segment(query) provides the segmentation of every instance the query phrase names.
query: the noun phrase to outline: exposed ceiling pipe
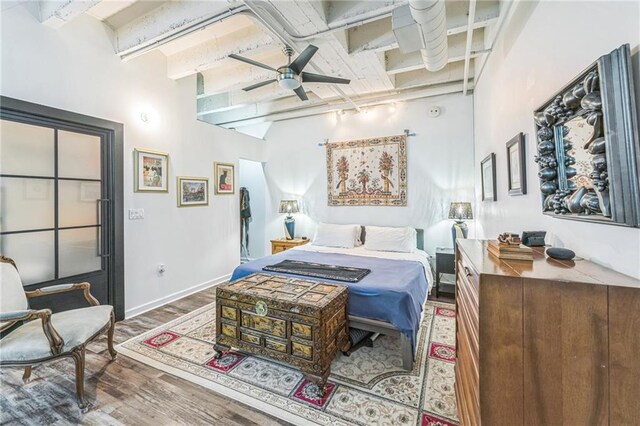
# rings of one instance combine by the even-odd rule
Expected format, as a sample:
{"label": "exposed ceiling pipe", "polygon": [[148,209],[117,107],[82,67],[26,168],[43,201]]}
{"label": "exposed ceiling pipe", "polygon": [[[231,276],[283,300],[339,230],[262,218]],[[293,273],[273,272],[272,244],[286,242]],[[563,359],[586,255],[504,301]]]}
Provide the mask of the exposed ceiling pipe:
{"label": "exposed ceiling pipe", "polygon": [[440,70],[446,66],[448,61],[448,49],[446,19],[445,0],[410,0],[409,4],[412,17],[418,23],[424,48],[421,51],[423,61],[427,70],[434,72]]}
{"label": "exposed ceiling pipe", "polygon": [[[224,122],[215,122],[202,117],[210,114],[199,114],[200,119],[227,128],[244,126],[257,124],[269,121],[277,121],[321,114],[334,111],[354,109],[349,102],[334,102],[304,106],[297,106],[292,109],[286,109],[267,113],[249,118],[245,118]],[[373,94],[365,95],[355,99],[361,107],[369,107],[387,104],[393,102],[399,102],[454,93],[460,93],[462,89],[462,82],[450,83],[420,88],[408,89],[382,96]]]}
{"label": "exposed ceiling pipe", "polygon": [[255,16],[245,4],[230,8],[223,12],[183,28],[176,32],[169,35],[147,43],[139,47],[121,52],[117,53],[123,61],[127,61],[144,54],[165,44],[194,32],[202,30],[211,25],[219,23],[234,16],[243,14],[246,15]]}
{"label": "exposed ceiling pipe", "polygon": [[464,68],[463,95],[467,95],[468,87],[469,70],[470,66],[471,54],[471,50],[473,35],[473,25],[475,21],[476,0],[470,0],[469,4],[468,21],[468,27],[466,43]]}
{"label": "exposed ceiling pipe", "polygon": [[[236,7],[229,8],[228,10],[187,27],[173,34],[151,42],[141,47],[117,53],[123,61],[127,61],[150,51],[172,41],[197,31],[204,29],[209,26],[223,21],[231,17],[238,15],[246,15],[256,19],[256,14],[243,4]],[[391,16],[393,8],[397,7],[397,5],[382,7],[382,12],[365,18],[359,18],[328,29],[304,35],[298,34],[291,28],[286,28],[282,25],[282,29],[287,35],[291,39],[295,41],[306,41],[340,31],[360,26],[386,18]]]}
{"label": "exposed ceiling pipe", "polygon": [[393,5],[381,8],[382,12],[373,15],[365,18],[357,18],[334,27],[332,27],[328,24],[329,28],[325,30],[320,31],[303,35],[302,34],[298,34],[290,27],[286,28],[283,24],[283,30],[288,34],[290,38],[296,41],[306,41],[330,34],[339,31],[357,27],[386,18],[391,17],[393,11],[399,4],[395,4]]}

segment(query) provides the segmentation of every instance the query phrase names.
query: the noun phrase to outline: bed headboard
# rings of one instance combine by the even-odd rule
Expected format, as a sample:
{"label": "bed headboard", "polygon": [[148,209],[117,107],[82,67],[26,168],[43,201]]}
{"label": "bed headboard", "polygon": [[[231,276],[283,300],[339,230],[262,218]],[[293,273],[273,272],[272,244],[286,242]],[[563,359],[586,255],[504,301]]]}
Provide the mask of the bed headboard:
{"label": "bed headboard", "polygon": [[424,250],[424,230],[422,229],[415,228],[417,235],[417,245],[416,245],[419,250]]}
{"label": "bed headboard", "polygon": [[[417,236],[417,242],[416,247],[420,250],[424,250],[424,230],[422,229],[415,228]],[[361,226],[361,236],[360,241],[364,244],[366,236],[366,228],[365,226]]]}

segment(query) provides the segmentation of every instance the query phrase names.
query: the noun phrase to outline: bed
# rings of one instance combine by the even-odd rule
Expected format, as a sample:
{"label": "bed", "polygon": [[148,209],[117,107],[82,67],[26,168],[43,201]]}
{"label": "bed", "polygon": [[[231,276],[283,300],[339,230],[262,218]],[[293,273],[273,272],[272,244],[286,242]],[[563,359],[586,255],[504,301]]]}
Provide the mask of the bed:
{"label": "bed", "polygon": [[[427,255],[424,251],[423,231],[417,229],[417,250],[411,253],[388,252],[367,250],[361,246],[350,249],[319,246],[308,244],[243,264],[237,267],[232,274],[231,282],[257,272],[263,272],[263,267],[278,263],[286,259],[370,269],[371,273],[357,283],[344,282],[322,279],[349,287],[349,315],[350,327],[361,329],[399,338],[401,347],[403,368],[410,371],[413,367],[416,339],[424,303],[433,282],[433,278]],[[269,272],[278,275],[296,276],[292,274]]]}

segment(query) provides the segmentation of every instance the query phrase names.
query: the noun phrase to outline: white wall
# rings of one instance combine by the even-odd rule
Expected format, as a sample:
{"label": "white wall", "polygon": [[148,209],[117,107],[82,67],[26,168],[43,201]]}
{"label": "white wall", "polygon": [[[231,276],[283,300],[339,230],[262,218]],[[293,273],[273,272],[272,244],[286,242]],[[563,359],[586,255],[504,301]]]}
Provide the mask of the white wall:
{"label": "white wall", "polygon": [[[145,220],[125,221],[125,306],[129,315],[162,302],[176,295],[228,275],[239,262],[239,196],[214,196],[211,188],[209,207],[176,208],[176,175],[213,177],[213,161],[238,163],[239,157],[259,160],[263,141],[197,121],[195,95],[196,87],[195,76],[176,81],[167,79],[165,57],[159,53],[152,53],[124,64],[114,53],[107,27],[90,17],[84,15],[56,31],[40,24],[22,5],[2,5],[2,40],[0,94],[7,96],[124,123],[124,208],[145,208]],[[133,193],[133,150],[135,146],[170,152],[170,192],[166,194]],[[153,113],[151,125],[145,125],[139,118],[141,110]],[[167,270],[162,278],[156,274],[157,263],[165,263]]]}
{"label": "white wall", "polygon": [[[425,246],[433,254],[436,246],[452,247],[450,229],[452,222],[447,219],[449,203],[455,200],[473,200],[472,98],[459,95],[448,95],[397,104],[393,113],[388,106],[374,107],[366,113],[340,115],[333,113],[273,123],[267,134],[267,164],[265,169],[271,197],[267,201],[267,239],[283,236],[283,215],[276,214],[277,204],[282,197],[295,197],[302,202],[303,214],[296,214],[296,235],[312,237],[316,221],[394,226],[412,226],[425,229]],[[331,142],[401,134],[405,128],[417,134],[407,140],[408,172],[408,207],[328,206],[326,184],[326,148],[317,145],[327,139]],[[429,106],[441,106],[442,114],[436,118],[430,118],[427,114]]]}
{"label": "white wall", "polygon": [[238,187],[246,187],[249,191],[250,203],[252,219],[249,225],[249,259],[256,259],[264,256],[270,254],[270,251],[266,251],[266,245],[267,241],[265,235],[266,211],[266,198],[267,188],[264,171],[264,165],[260,162],[248,160],[240,159],[238,171]]}
{"label": "white wall", "polygon": [[[537,166],[533,161],[536,145],[532,115],[533,111],[601,55],[605,54],[625,43],[630,43],[633,51],[637,51],[640,35],[640,3],[636,2],[525,2],[521,3],[498,44],[494,48],[474,93],[476,189],[479,237],[492,238],[504,231],[547,230],[547,244],[569,247],[580,255],[632,276],[640,277],[640,230],[616,226],[584,223],[547,217],[541,213]],[[505,143],[520,131],[526,133],[528,195],[511,198],[507,193],[506,153]],[[496,152],[498,202],[481,202],[479,161],[491,152]]]}

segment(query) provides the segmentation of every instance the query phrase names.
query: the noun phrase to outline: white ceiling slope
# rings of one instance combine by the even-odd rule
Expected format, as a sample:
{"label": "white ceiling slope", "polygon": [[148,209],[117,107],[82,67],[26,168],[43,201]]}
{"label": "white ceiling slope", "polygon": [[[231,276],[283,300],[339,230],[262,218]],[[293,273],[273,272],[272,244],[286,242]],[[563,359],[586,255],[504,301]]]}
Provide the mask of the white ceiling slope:
{"label": "white ceiling slope", "polygon": [[[197,74],[198,118],[213,124],[235,128],[342,109],[361,109],[373,105],[457,92],[470,93],[499,33],[511,4],[510,0],[231,0],[200,1],[184,0],[160,1],[137,0],[46,0],[39,3],[39,19],[44,24],[58,29],[84,12],[103,22],[114,31],[114,52],[126,62],[155,49],[167,56],[167,77],[175,79]],[[275,77],[274,72],[228,58],[230,54],[237,54],[276,68],[288,62],[281,48],[289,45],[297,55],[311,43],[319,48],[304,71],[351,79],[350,85],[303,83],[309,100],[303,102],[291,91],[282,89],[275,83],[245,92],[241,88]],[[447,61],[440,61],[438,70],[427,71],[424,45],[439,34],[445,45]],[[444,3],[444,11],[440,10],[439,17],[414,28],[415,7],[424,8],[439,2]],[[399,43],[394,32],[394,9],[396,22],[400,16],[408,16],[410,29]],[[429,29],[429,22],[440,22]],[[422,44],[422,49],[407,49]]]}

